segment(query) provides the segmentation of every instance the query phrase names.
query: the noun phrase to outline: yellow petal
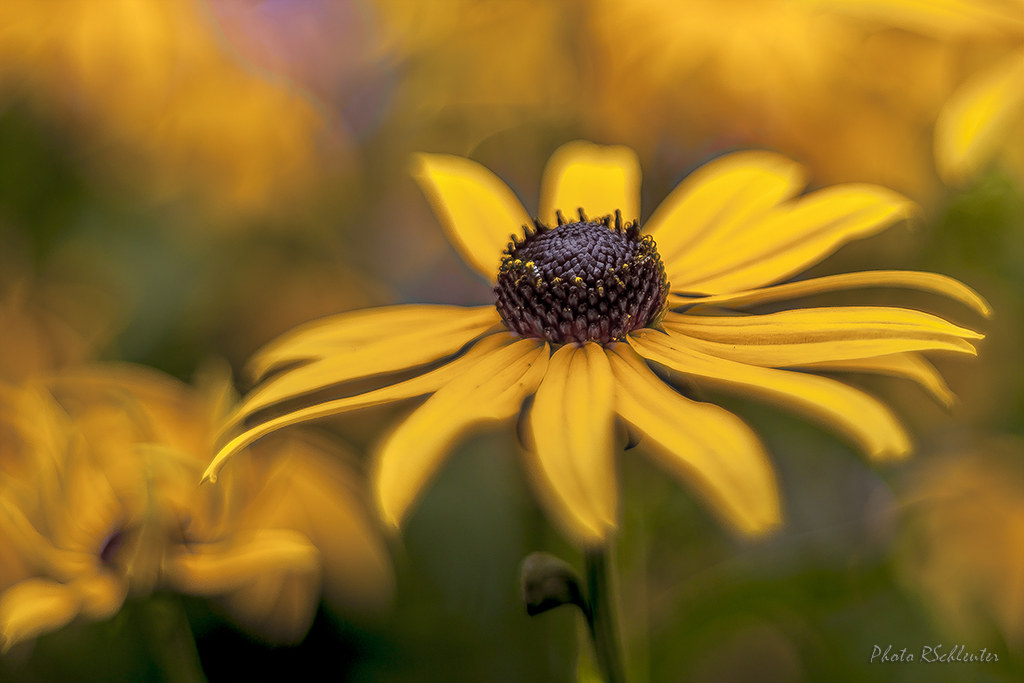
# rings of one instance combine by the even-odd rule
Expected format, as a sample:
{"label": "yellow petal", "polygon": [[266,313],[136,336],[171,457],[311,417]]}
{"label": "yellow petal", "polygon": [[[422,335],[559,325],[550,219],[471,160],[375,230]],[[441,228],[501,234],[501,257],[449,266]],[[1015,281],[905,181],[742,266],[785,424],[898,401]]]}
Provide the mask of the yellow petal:
{"label": "yellow petal", "polygon": [[956,90],[944,106],[936,122],[935,133],[935,149],[936,165],[943,180],[952,185],[964,185],[990,162],[1002,145],[1007,142],[1012,128],[1024,114],[1024,49],[993,66],[975,74]]}
{"label": "yellow petal", "polygon": [[917,353],[898,353],[878,357],[820,362],[807,362],[795,364],[791,367],[812,370],[878,374],[913,380],[919,384],[948,409],[956,404],[956,396],[950,390],[941,375],[935,367]]}
{"label": "yellow petal", "polygon": [[102,620],[110,618],[121,609],[128,592],[128,581],[116,573],[109,571],[100,571],[77,580],[72,584],[81,596],[80,613],[86,618],[96,620]]}
{"label": "yellow petal", "polygon": [[760,151],[749,151],[726,155],[701,167],[685,178],[659,206],[644,228],[654,239],[666,268],[675,273],[673,265],[678,256],[698,247],[723,242],[737,231],[775,206],[799,193],[807,182],[801,166],[781,155]]}
{"label": "yellow petal", "polygon": [[878,460],[899,458],[909,454],[911,447],[908,436],[890,411],[877,400],[863,392],[833,380],[804,373],[759,367],[716,358],[691,349],[675,333],[663,334],[648,329],[629,334],[628,341],[640,355],[682,373],[704,378],[725,389],[752,396],[793,409],[847,436],[870,457]]}
{"label": "yellow petal", "polygon": [[280,463],[266,476],[267,484],[249,505],[246,523],[254,528],[289,528],[302,532],[320,550],[323,567],[325,599],[349,614],[378,614],[392,600],[394,579],[389,555],[377,528],[363,502],[361,494],[365,487],[362,474],[355,471],[356,463],[339,450],[336,443],[302,430],[289,430],[277,438],[264,441],[254,452],[255,458],[268,458]]}
{"label": "yellow petal", "polygon": [[257,577],[251,582],[218,599],[234,620],[263,639],[274,644],[296,644],[302,640],[311,626],[320,598],[320,577],[314,574],[299,575],[277,572],[270,572]]}
{"label": "yellow petal", "polygon": [[[398,339],[402,345],[430,343],[435,336],[463,335],[478,329],[482,330],[500,321],[494,306],[397,305],[349,312],[313,321],[295,328],[264,347],[249,361],[247,369],[256,380],[262,379],[270,371],[305,360],[314,360],[357,351],[368,344],[379,343],[382,337]],[[414,361],[398,367],[409,367],[424,361]],[[429,353],[411,349],[407,353],[426,353],[429,361]],[[390,349],[382,349],[381,355]]]}
{"label": "yellow petal", "polygon": [[687,347],[708,355],[737,362],[764,367],[807,367],[823,363],[852,363],[877,357],[924,350],[933,351],[938,350],[976,355],[974,348],[963,340],[942,341],[911,339],[847,340],[790,344],[739,344],[715,342],[684,335],[680,336]]}
{"label": "yellow petal", "polygon": [[5,533],[31,563],[43,569],[50,575],[60,580],[67,581],[89,568],[95,561],[94,556],[79,552],[71,551],[54,546],[51,540],[39,532],[18,505],[6,495],[1,495],[0,500],[0,532]]}
{"label": "yellow petal", "polygon": [[692,401],[675,392],[653,373],[629,345],[620,343],[609,355],[616,382],[615,410],[625,420],[641,432],[656,448],[654,452],[661,464],[673,474],[689,483],[710,502],[725,519],[747,535],[759,535],[777,526],[781,520],[778,489],[771,464],[761,444],[752,430],[737,417],[714,405]]}
{"label": "yellow petal", "polygon": [[497,348],[509,342],[509,333],[499,333],[484,338],[468,350],[466,354],[431,372],[382,388],[348,397],[326,401],[297,410],[250,427],[224,445],[219,451],[203,475],[203,481],[215,482],[218,474],[228,459],[259,439],[285,427],[361,409],[433,393]]}
{"label": "yellow petal", "polygon": [[735,347],[702,345],[719,349],[730,358],[759,365],[791,364],[803,350],[808,354],[807,362],[871,356],[910,350],[942,350],[977,355],[974,347],[963,339],[982,339],[983,335],[923,312],[910,309],[866,306],[797,309],[762,315],[716,316],[667,313],[661,322],[665,328],[693,338]]}
{"label": "yellow petal", "polygon": [[72,586],[41,578],[31,578],[23,581],[6,590],[0,597],[0,652],[4,653],[17,643],[61,628],[77,616],[81,603],[81,596]]}
{"label": "yellow petal", "polygon": [[909,288],[948,296],[970,307],[985,317],[991,317],[993,313],[990,305],[976,292],[959,281],[944,275],[926,272],[880,270],[838,274],[756,289],[725,293],[696,299],[682,295],[671,295],[671,306],[693,304],[692,310],[706,306],[738,308],[823,293],[853,289],[875,287]]}
{"label": "yellow petal", "polygon": [[550,225],[556,225],[556,210],[561,210],[568,220],[576,220],[578,209],[582,208],[590,219],[613,214],[620,209],[624,221],[640,219],[640,193],[641,173],[639,159],[633,150],[624,146],[603,146],[584,141],[575,141],[563,145],[556,150],[546,165],[541,184],[540,219]]}
{"label": "yellow petal", "polygon": [[538,390],[530,415],[530,429],[535,449],[536,479],[543,489],[544,497],[554,505],[559,520],[584,544],[602,544],[617,524],[617,493],[613,449],[613,421],[614,380],[606,353],[598,343],[588,342],[580,349],[568,343],[553,354],[547,373]]}
{"label": "yellow petal", "polygon": [[260,366],[269,368],[309,359],[314,361],[286,371],[252,391],[226,421],[227,427],[240,423],[253,414],[272,405],[345,382],[417,367],[454,353],[500,321],[494,305],[470,308],[442,306],[396,306],[341,315],[292,335],[258,357]]}
{"label": "yellow petal", "polygon": [[[226,544],[192,544],[173,553],[165,559],[164,578],[174,589],[187,594],[205,597],[219,596],[244,587],[267,573],[279,573],[309,575],[319,580],[320,562],[319,552],[304,535],[295,531],[282,529],[256,531],[250,538],[237,538]],[[269,600],[276,596],[264,596]]]}
{"label": "yellow petal", "polygon": [[535,340],[522,340],[493,351],[472,365],[467,365],[459,375],[440,389],[398,426],[383,444],[378,454],[374,479],[378,503],[384,520],[389,524],[397,527],[455,442],[473,427],[509,418],[517,413],[524,398],[534,392],[547,367],[548,346]]}
{"label": "yellow petal", "polygon": [[774,208],[762,217],[743,226],[727,240],[689,250],[675,257],[666,272],[674,291],[715,294],[753,288],[770,284],[801,271],[823,259],[848,241],[876,233],[909,216],[916,206],[901,195],[879,186],[863,184],[849,184],[826,188]]}
{"label": "yellow petal", "polygon": [[476,162],[460,157],[448,155],[421,154],[416,157],[413,174],[446,232],[448,238],[467,264],[491,283],[495,281],[501,256],[513,235],[522,236],[524,226],[532,225],[531,219],[514,194],[495,174]]}

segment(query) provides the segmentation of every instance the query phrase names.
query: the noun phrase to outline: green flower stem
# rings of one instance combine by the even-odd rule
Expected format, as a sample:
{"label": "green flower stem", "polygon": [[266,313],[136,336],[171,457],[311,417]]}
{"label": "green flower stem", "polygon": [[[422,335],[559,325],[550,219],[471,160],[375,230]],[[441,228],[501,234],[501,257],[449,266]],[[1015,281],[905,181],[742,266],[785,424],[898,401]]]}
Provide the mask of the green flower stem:
{"label": "green flower stem", "polygon": [[592,638],[598,664],[606,683],[625,683],[626,679],[622,659],[617,619],[613,607],[612,586],[609,580],[609,556],[605,550],[587,550],[585,554],[585,563],[588,591],[588,611],[586,615]]}
{"label": "green flower stem", "polygon": [[193,635],[180,598],[175,595],[157,595],[142,601],[138,606],[138,611],[144,636],[149,650],[167,683],[207,683],[201,664]]}

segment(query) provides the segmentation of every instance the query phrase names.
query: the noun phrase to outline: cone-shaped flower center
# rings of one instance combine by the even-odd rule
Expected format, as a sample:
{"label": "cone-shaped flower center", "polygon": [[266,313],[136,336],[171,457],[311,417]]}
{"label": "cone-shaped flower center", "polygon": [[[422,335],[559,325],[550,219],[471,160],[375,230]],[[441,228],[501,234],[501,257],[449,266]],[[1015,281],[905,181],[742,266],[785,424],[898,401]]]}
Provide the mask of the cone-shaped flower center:
{"label": "cone-shaped flower center", "polygon": [[651,236],[641,236],[637,222],[623,225],[617,212],[613,228],[611,215],[596,221],[588,220],[581,210],[579,222],[566,223],[559,212],[559,225],[551,229],[537,221],[534,230],[527,228],[523,241],[514,238],[504,253],[494,289],[497,309],[510,330],[523,336],[543,339],[560,344],[592,340],[606,343],[620,339],[628,332],[648,325],[663,311],[669,289],[660,257]]}

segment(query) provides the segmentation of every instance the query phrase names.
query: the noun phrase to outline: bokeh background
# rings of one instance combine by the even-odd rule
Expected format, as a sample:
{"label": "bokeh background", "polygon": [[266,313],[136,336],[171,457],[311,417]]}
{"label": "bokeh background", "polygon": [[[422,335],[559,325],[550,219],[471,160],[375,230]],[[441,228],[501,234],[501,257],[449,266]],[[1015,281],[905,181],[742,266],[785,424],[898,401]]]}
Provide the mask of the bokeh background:
{"label": "bokeh background", "polygon": [[[227,361],[244,392],[244,362],[259,347],[295,325],[329,314],[394,302],[487,303],[491,293],[458,260],[408,171],[411,153],[440,152],[469,156],[491,168],[534,210],[542,167],[557,146],[574,139],[629,145],[641,155],[644,218],[682,177],[708,159],[743,147],[776,150],[808,166],[813,187],[851,181],[886,184],[921,204],[920,218],[846,247],[813,269],[812,275],[885,268],[930,270],[957,277],[987,297],[997,314],[990,322],[927,294],[872,292],[872,303],[907,302],[988,334],[977,362],[936,361],[961,401],[948,412],[910,383],[878,378],[852,380],[887,400],[917,435],[917,453],[905,463],[877,468],[829,433],[766,405],[715,396],[762,434],[781,477],[786,523],[774,536],[751,542],[720,526],[697,498],[631,450],[619,459],[624,514],[616,549],[627,657],[632,681],[1020,681],[1024,671],[1024,95],[1006,88],[994,142],[955,170],[935,154],[936,121],[964,84],[1018,55],[1024,41],[1024,6],[1017,2],[940,2],[917,23],[876,3],[739,0],[445,0],[431,3],[406,0],[6,0],[0,7],[0,363],[4,383],[92,361],[129,361],[191,383],[207,362]],[[395,577],[392,604],[365,615],[322,603],[308,635],[297,645],[276,646],[234,622],[219,606],[196,597],[182,600],[209,681],[319,679],[362,681],[571,681],[591,676],[581,618],[567,607],[529,619],[519,597],[518,567],[529,551],[546,550],[580,566],[580,552],[558,536],[530,495],[511,428],[466,441],[443,469],[400,536],[385,538]],[[0,657],[0,679],[13,681],[169,681],[138,627],[168,594],[129,601],[112,620],[73,624]],[[396,411],[388,409],[323,423],[317,429],[345,444],[360,482],[368,452]],[[997,653],[998,663],[871,663],[873,646],[915,653],[937,645]],[[964,6],[981,18],[971,31],[941,17]],[[827,297],[833,303],[864,302],[858,293]]]}

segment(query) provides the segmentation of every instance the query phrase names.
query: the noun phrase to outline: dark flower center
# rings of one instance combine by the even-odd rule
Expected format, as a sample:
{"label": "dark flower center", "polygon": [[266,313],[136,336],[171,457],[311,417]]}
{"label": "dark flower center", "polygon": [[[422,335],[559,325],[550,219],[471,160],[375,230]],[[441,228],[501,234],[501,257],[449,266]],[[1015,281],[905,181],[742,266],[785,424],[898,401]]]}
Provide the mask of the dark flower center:
{"label": "dark flower center", "polygon": [[629,332],[647,326],[663,311],[669,289],[662,263],[651,236],[641,236],[637,222],[622,224],[620,212],[616,213],[613,227],[611,215],[598,220],[588,220],[581,208],[578,222],[567,223],[559,211],[557,227],[550,228],[536,221],[534,229],[525,228],[525,239],[514,237],[503,255],[494,291],[497,309],[508,328],[521,336],[543,339],[559,344],[590,341],[605,343],[621,339]]}

